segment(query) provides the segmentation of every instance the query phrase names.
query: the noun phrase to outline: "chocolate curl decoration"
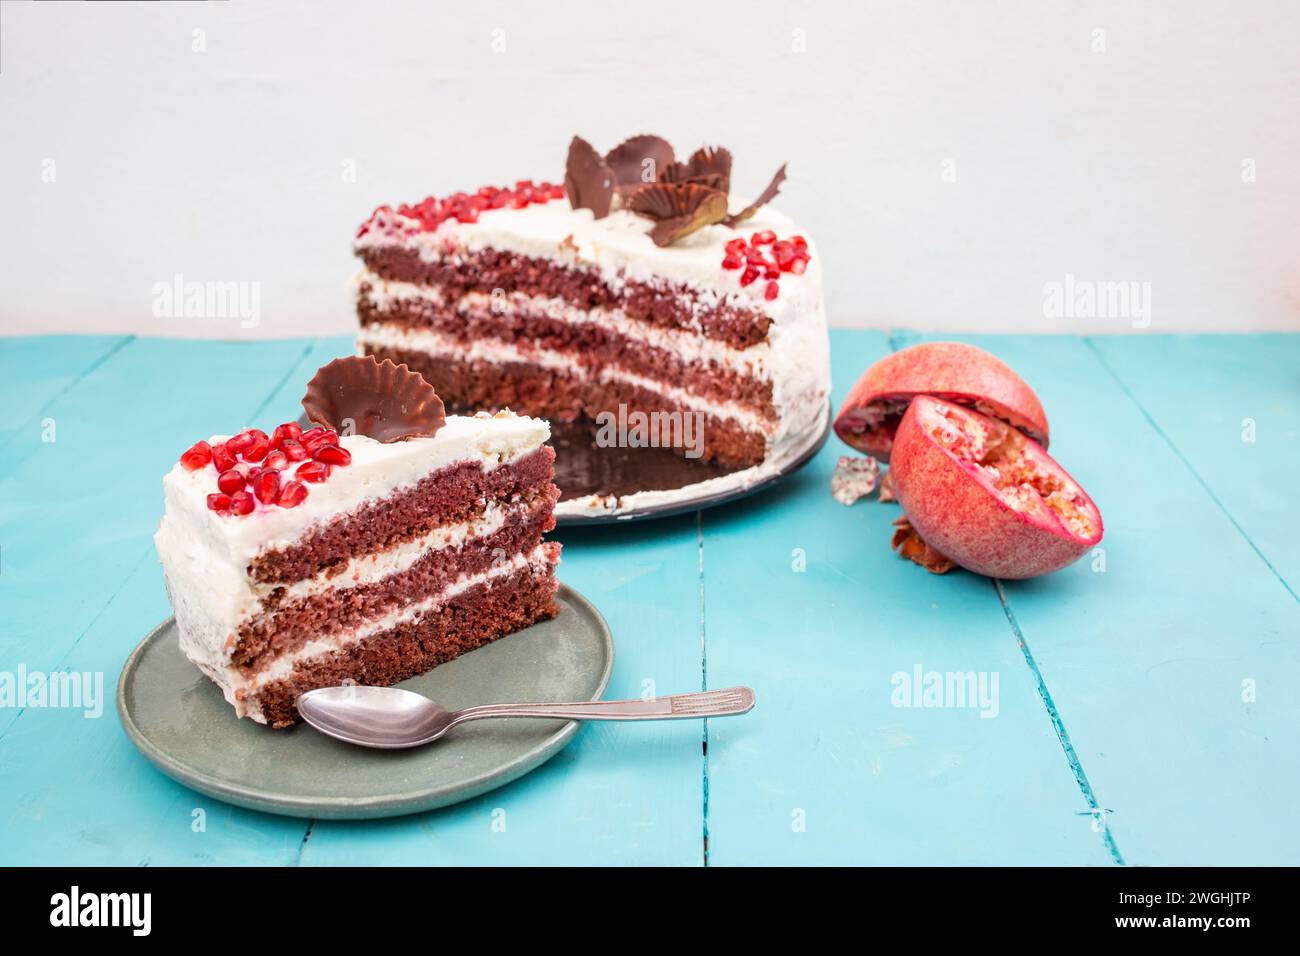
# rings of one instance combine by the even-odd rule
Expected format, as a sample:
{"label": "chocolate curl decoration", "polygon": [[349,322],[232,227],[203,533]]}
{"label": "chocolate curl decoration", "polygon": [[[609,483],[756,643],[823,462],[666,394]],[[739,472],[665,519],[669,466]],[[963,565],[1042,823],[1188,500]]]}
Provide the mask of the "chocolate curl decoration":
{"label": "chocolate curl decoration", "polygon": [[663,179],[663,171],[669,167],[676,165],[673,147],[662,137],[649,134],[642,134],[628,139],[607,153],[603,160],[614,175],[615,189],[625,204],[635,192],[643,186]]}
{"label": "chocolate curl decoration", "polygon": [[320,368],[308,385],[301,403],[310,421],[333,429],[341,434],[362,434],[385,444],[417,437],[433,437],[445,423],[445,405],[420,374],[387,360],[380,363],[372,356],[339,358]]}
{"label": "chocolate curl decoration", "polygon": [[731,153],[727,149],[719,147],[704,147],[699,149],[684,163],[674,163],[664,168],[659,180],[665,182],[680,182],[695,183],[712,187],[725,193],[729,192],[732,161]]}
{"label": "chocolate curl decoration", "polygon": [[708,225],[723,221],[727,214],[727,195],[720,190],[696,183],[658,183],[644,186],[633,195],[629,203],[629,210],[656,221],[649,235],[657,246],[667,246]]}
{"label": "chocolate curl decoration", "polygon": [[604,218],[609,214],[615,189],[615,176],[605,161],[585,139],[575,136],[571,143],[566,164],[565,187],[573,209],[590,209],[596,219]]}
{"label": "chocolate curl decoration", "polygon": [[759,208],[771,201],[779,192],[780,185],[786,178],[786,167],[784,163],[778,170],[771,181],[756,200],[740,212],[725,219],[723,224],[733,227],[739,223],[753,216]]}

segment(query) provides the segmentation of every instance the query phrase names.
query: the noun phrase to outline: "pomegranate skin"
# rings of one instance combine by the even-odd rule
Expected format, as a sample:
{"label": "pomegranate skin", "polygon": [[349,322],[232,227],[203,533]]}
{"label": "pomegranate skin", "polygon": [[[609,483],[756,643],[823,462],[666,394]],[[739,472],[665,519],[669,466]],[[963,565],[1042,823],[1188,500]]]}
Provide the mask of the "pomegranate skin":
{"label": "pomegranate skin", "polygon": [[891,457],[894,434],[907,404],[917,394],[933,395],[975,408],[1011,424],[1046,448],[1050,438],[1046,414],[1034,390],[1002,361],[986,351],[964,343],[942,342],[917,344],[891,354],[872,365],[853,386],[833,425],[837,434],[845,443],[886,463]]}
{"label": "pomegranate skin", "polygon": [[[991,577],[1020,580],[1054,572],[1074,562],[1101,541],[1104,530],[1099,510],[1080,486],[1035,442],[977,412],[920,395],[910,405],[895,435],[891,468],[895,493],[909,520],[924,541],[967,570]],[[969,429],[993,435],[1007,433],[1009,445],[1072,502],[1070,508],[1080,516],[1081,530],[1071,530],[1037,493],[1028,496],[1033,505],[1018,510],[1010,506],[995,483],[973,457],[956,454],[936,439],[933,430],[944,415],[966,422]]]}

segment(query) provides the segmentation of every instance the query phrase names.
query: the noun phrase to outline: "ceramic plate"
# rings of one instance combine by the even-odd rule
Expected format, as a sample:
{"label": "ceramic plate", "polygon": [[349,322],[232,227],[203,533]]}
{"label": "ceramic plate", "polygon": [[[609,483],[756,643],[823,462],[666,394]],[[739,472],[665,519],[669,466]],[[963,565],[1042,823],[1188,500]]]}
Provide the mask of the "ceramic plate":
{"label": "ceramic plate", "polygon": [[[666,517],[720,505],[757,493],[786,478],[804,466],[825,445],[832,426],[829,403],[815,426],[808,431],[792,456],[779,469],[746,478],[742,472],[724,469],[703,461],[686,459],[665,448],[597,448],[591,426],[571,426],[552,424],[552,444],[556,451],[556,483],[562,492],[555,516],[559,527],[599,524],[615,524],[629,521]],[[564,513],[564,502],[599,494],[631,495],[637,492],[659,492],[679,490],[683,492],[670,500],[606,513]],[[737,475],[734,484],[725,480],[731,474]]]}
{"label": "ceramic plate", "polygon": [[[542,764],[566,745],[579,728],[575,721],[517,719],[477,721],[462,725],[438,743],[410,750],[382,751],[353,746],[329,738],[302,724],[278,732],[235,715],[216,686],[180,653],[173,618],[154,629],[131,654],[122,671],[117,693],[118,714],[129,738],[158,769],[194,790],[245,807],[292,816],[333,819],[386,817],[426,810],[472,798],[512,781]],[[614,651],[610,632],[600,613],[578,593],[562,585],[557,597],[558,617],[505,637],[398,685],[425,694],[452,710],[488,702],[597,700],[601,697],[612,671]]]}

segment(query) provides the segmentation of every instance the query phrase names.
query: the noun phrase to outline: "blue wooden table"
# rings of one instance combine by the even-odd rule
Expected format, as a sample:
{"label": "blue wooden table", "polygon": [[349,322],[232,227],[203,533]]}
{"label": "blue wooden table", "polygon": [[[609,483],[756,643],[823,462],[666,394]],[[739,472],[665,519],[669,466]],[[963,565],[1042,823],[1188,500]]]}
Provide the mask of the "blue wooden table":
{"label": "blue wooden table", "polygon": [[[760,703],[750,717],[712,722],[589,726],[549,765],[508,787],[444,811],[372,823],[307,822],[236,809],[192,792],[156,772],[124,738],[111,699],[122,661],[145,633],[170,614],[151,538],[161,511],[160,477],[195,438],[245,423],[266,427],[295,416],[305,380],[324,361],[351,350],[347,339],[227,343],[94,337],[0,339],[0,673],[101,672],[106,699],[97,719],[73,708],[0,706],[0,862],[150,864],[746,864],[840,862],[892,864],[1300,864],[1294,805],[1300,786],[1300,558],[1296,476],[1300,471],[1300,336],[1131,338],[973,337],[1035,384],[1052,420],[1052,451],[1097,500],[1106,521],[1105,551],[1045,580],[1000,583],[958,572],[938,578],[893,555],[887,545],[897,508],[866,499],[847,509],[829,497],[829,474],[843,449],[835,439],[794,479],[749,501],[653,524],[566,531],[561,578],[591,598],[611,623],[619,650],[610,697],[751,683]],[[900,706],[901,677],[921,671],[997,680],[996,706]],[[917,337],[846,331],[833,333],[836,404],[866,365]]]}

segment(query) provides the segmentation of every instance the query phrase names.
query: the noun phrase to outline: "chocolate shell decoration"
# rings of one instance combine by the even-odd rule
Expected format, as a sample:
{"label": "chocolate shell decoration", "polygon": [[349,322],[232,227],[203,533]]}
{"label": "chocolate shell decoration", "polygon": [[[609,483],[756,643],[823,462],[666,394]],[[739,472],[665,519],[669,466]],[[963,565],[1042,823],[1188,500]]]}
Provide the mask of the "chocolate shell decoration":
{"label": "chocolate shell decoration", "polygon": [[665,183],[645,185],[634,194],[628,206],[631,211],[655,220],[655,224],[650,233],[652,239],[658,246],[666,246],[707,225],[723,221],[728,216],[727,194],[715,188],[696,183]]}
{"label": "chocolate shell decoration", "polygon": [[339,358],[320,368],[308,385],[301,403],[310,421],[333,429],[341,434],[362,434],[385,444],[417,437],[433,437],[446,421],[444,403],[422,376],[388,360],[379,363],[373,356]]}
{"label": "chocolate shell decoration", "polygon": [[778,194],[786,170],[783,164],[756,201],[732,216],[727,213],[733,155],[723,147],[704,147],[697,150],[684,162],[676,161],[673,147],[661,137],[643,133],[627,140],[602,157],[588,142],[576,136],[571,143],[566,168],[565,185],[573,208],[589,208],[597,219],[608,216],[617,197],[621,207],[656,221],[649,235],[658,246],[667,246],[706,226],[720,222],[731,227],[747,219]]}

